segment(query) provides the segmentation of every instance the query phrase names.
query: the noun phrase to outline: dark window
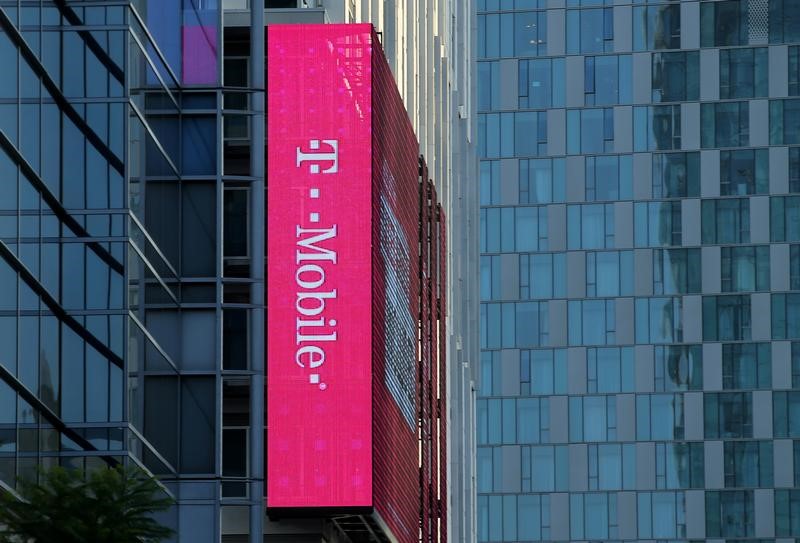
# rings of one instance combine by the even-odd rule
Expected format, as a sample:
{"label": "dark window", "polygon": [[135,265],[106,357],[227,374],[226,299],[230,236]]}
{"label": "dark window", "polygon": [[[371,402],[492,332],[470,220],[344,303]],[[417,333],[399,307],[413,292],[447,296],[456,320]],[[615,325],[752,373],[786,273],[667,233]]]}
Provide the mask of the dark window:
{"label": "dark window", "polygon": [[669,102],[697,100],[699,95],[699,53],[695,51],[688,52],[661,52],[653,54],[652,63],[652,102]]}
{"label": "dark window", "polygon": [[769,193],[769,158],[767,149],[741,149],[743,150],[720,151],[720,194],[724,196],[757,194]]}
{"label": "dark window", "polygon": [[653,253],[654,294],[658,295],[669,294],[691,294],[701,292],[701,260],[700,249],[655,249]]}
{"label": "dark window", "polygon": [[213,277],[216,273],[216,194],[215,185],[208,183],[194,183],[190,182],[182,184],[181,191],[181,198],[182,206],[181,210],[182,228],[181,245],[182,275],[186,277]]}
{"label": "dark window", "polygon": [[681,245],[682,236],[681,201],[657,201],[655,202],[636,202],[634,208],[635,234],[635,247],[656,247]]}
{"label": "dark window", "polygon": [[680,105],[676,105],[634,107],[634,151],[681,149],[681,114]]}
{"label": "dark window", "polygon": [[754,508],[754,499],[752,490],[744,491],[722,491],[706,492],[706,537],[752,537],[754,530],[755,519]]}
{"label": "dark window", "polygon": [[720,49],[719,71],[720,85],[720,99],[751,98],[768,96],[768,80],[767,71],[768,67],[767,48],[727,49]]}
{"label": "dark window", "polygon": [[704,398],[704,422],[706,439],[733,438],[752,438],[753,424],[752,394],[748,392],[739,392],[737,393],[705,393]]}
{"label": "dark window", "polygon": [[676,4],[657,6],[633,6],[633,45],[635,51],[659,49],[680,49],[681,26],[680,17],[680,5]]}
{"label": "dark window", "polygon": [[779,196],[770,198],[771,242],[795,242],[800,241],[800,196],[790,196],[784,197]]}
{"label": "dark window", "polygon": [[216,408],[215,395],[215,379],[211,377],[183,377],[181,381],[181,416],[180,443],[181,457],[180,468],[183,473],[214,473],[215,451]]}
{"label": "dark window", "polygon": [[724,344],[722,349],[723,389],[769,389],[772,383],[771,360],[771,347],[769,343],[739,343],[735,344]]}
{"label": "dark window", "polygon": [[770,144],[775,145],[789,145],[800,144],[800,99],[787,99],[783,100],[770,100],[770,117],[769,121],[770,129]]}
{"label": "dark window", "polygon": [[792,0],[770,0],[769,5],[769,39],[770,43],[781,43],[796,42],[800,41],[800,4]]}
{"label": "dark window", "polygon": [[702,200],[702,244],[747,243],[750,239],[750,217],[749,200],[745,198],[736,199]]}
{"label": "dark window", "polygon": [[701,2],[700,23],[701,47],[715,47],[748,44],[748,0],[727,0],[718,2]]}
{"label": "dark window", "polygon": [[800,294],[773,294],[771,307],[772,311],[772,336],[774,340],[789,339],[800,339]]}
{"label": "dark window", "polygon": [[676,153],[663,153],[653,154],[653,167],[652,182],[653,198],[697,197],[700,193],[700,152],[678,152]]}
{"label": "dark window", "polygon": [[228,308],[223,309],[223,369],[228,370],[244,370],[248,368],[249,337],[248,314],[248,309]]}
{"label": "dark window", "polygon": [[705,341],[718,341],[751,340],[751,307],[749,295],[729,295],[725,296],[703,296],[703,335]]}
{"label": "dark window", "polygon": [[654,381],[654,389],[658,392],[664,392],[694,390],[703,390],[702,345],[691,345],[683,346],[669,345],[667,346],[655,346]]}
{"label": "dark window", "polygon": [[701,144],[702,148],[717,147],[734,147],[745,146],[749,144],[749,102],[743,102],[707,103],[701,104]]}

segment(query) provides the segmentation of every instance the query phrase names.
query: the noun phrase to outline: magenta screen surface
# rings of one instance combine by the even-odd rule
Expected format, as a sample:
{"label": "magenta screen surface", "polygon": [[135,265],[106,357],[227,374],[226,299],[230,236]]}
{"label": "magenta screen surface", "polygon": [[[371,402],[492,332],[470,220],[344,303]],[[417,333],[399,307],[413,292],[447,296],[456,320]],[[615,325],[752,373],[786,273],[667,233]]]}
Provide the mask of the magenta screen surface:
{"label": "magenta screen surface", "polygon": [[372,380],[371,143],[372,139],[371,90],[371,27],[367,25],[274,25],[269,27],[267,42],[268,125],[267,404],[267,505],[271,508],[334,508],[372,506]]}

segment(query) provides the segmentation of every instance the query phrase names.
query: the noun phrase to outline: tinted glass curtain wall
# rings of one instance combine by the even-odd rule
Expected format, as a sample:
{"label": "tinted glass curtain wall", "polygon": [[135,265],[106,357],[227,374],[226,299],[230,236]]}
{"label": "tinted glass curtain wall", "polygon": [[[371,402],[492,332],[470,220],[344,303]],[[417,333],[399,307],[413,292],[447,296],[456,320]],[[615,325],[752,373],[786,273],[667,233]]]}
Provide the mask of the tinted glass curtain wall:
{"label": "tinted glass curtain wall", "polygon": [[[222,317],[222,296],[217,294],[217,194],[223,185],[217,155],[220,12],[216,0],[108,2],[22,2],[4,0],[0,2],[0,245],[0,481],[13,489],[19,477],[37,477],[37,466],[61,465],[85,469],[121,464],[137,464],[170,481],[181,475],[214,494],[220,477],[218,435],[222,382],[221,340],[214,324]],[[164,521],[177,529],[179,517],[210,533],[215,530],[214,504],[185,509],[182,503],[167,514]],[[180,484],[169,491],[180,497]],[[245,358],[233,367],[249,366]]]}
{"label": "tinted glass curtain wall", "polygon": [[800,536],[800,519],[793,489],[800,466],[800,433],[794,431],[795,388],[800,382],[800,270],[797,113],[800,7],[787,0],[636,2],[631,6],[591,0],[567,0],[560,7],[541,0],[479,0],[477,17],[481,215],[481,378],[478,393],[478,537],[480,541],[654,540],[759,539]]}

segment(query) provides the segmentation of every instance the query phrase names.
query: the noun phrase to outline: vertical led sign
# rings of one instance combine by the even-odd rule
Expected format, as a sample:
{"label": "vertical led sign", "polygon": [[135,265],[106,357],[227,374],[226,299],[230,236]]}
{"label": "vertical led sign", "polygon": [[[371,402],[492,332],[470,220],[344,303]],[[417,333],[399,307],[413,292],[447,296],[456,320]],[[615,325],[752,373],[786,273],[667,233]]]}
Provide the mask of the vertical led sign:
{"label": "vertical led sign", "polygon": [[272,508],[355,508],[372,506],[372,385],[372,125],[371,66],[372,29],[370,25],[288,25],[269,27],[267,42],[268,119],[267,408],[267,507]]}

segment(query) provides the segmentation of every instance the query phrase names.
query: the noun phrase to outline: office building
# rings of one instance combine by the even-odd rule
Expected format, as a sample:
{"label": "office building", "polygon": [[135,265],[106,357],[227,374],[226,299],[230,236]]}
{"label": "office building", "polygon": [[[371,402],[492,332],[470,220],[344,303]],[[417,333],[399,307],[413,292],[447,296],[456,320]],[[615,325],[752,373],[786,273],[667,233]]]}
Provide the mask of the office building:
{"label": "office building", "polygon": [[[266,34],[271,23],[375,22],[448,223],[447,285],[456,291],[477,286],[477,254],[462,253],[477,226],[474,149],[469,40],[474,18],[467,4],[430,1],[424,4],[362,2],[153,0],[95,2],[0,0],[0,309],[0,485],[13,490],[15,477],[35,475],[37,466],[63,465],[89,469],[119,462],[134,462],[157,474],[179,503],[161,519],[177,530],[176,541],[347,541],[348,536],[328,518],[269,520],[265,513],[265,383],[267,343],[265,300],[266,195]],[[444,516],[451,539],[469,541],[472,473],[470,400],[477,351],[476,297],[447,295],[448,394],[447,430],[457,437],[447,440],[448,490],[460,514]]]}
{"label": "office building", "polygon": [[656,540],[790,541],[800,534],[797,482],[800,475],[798,417],[800,352],[799,209],[798,55],[800,51],[800,3],[780,0],[637,2],[589,0],[482,0],[478,2],[479,144],[481,187],[481,375],[478,407],[479,541]]}

